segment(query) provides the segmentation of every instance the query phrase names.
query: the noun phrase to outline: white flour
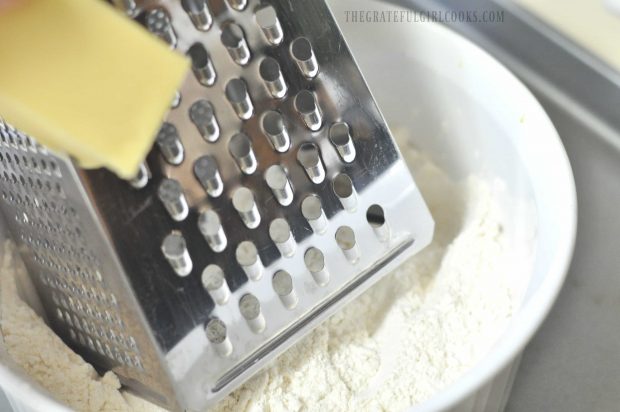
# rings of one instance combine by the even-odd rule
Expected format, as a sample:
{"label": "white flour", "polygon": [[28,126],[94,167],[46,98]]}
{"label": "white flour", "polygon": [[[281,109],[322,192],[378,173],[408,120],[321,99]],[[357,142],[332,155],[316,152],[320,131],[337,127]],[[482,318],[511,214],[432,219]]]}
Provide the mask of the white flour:
{"label": "white flour", "polygon": [[[495,202],[490,186],[483,180],[473,177],[460,184],[454,183],[428,160],[410,150],[404,152],[436,221],[436,233],[432,245],[388,276],[282,356],[274,363],[220,403],[216,411],[379,410],[399,410],[423,401],[454,380],[486,354],[511,317],[514,301],[510,287],[507,239],[503,233],[499,206]],[[86,364],[47,329],[37,317],[17,299],[3,299],[3,324],[8,351],[20,365],[55,396],[78,410],[95,411],[155,410],[139,400],[124,398],[119,391],[117,378],[109,373],[102,379]],[[4,278],[8,269],[3,266]]]}
{"label": "white flour", "polygon": [[131,396],[127,399],[120,391],[120,383],[114,373],[109,372],[100,378],[94,368],[64,344],[64,342],[53,333],[36,313],[20,299],[17,292],[16,281],[25,271],[21,262],[15,258],[16,252],[12,243],[5,242],[1,269],[2,289],[0,297],[2,320],[1,325],[6,349],[13,360],[23,368],[26,373],[32,377],[59,400],[79,411],[153,411],[152,405]]}
{"label": "white flour", "polygon": [[275,365],[267,369],[219,404],[217,411],[283,411],[314,410],[318,411],[375,410],[398,411],[425,400],[461,375],[486,353],[501,333],[512,313],[513,301],[507,274],[510,268],[501,222],[500,211],[486,182],[474,177],[461,184],[455,184],[440,170],[427,160],[410,151],[404,152],[436,221],[436,231],[433,243],[418,255],[400,267],[278,359]]}

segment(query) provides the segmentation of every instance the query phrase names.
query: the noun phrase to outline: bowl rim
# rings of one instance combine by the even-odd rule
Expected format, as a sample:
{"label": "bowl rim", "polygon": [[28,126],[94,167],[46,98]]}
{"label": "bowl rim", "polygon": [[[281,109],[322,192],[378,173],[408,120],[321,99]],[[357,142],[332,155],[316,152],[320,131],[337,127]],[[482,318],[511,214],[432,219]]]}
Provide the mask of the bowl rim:
{"label": "bowl rim", "polygon": [[[563,285],[571,263],[577,234],[577,197],[574,177],[568,156],[556,128],[540,103],[528,88],[503,64],[473,42],[447,27],[438,23],[424,22],[428,30],[434,31],[437,36],[449,37],[452,42],[459,44],[459,49],[474,54],[480,64],[489,67],[506,80],[505,84],[512,85],[512,92],[520,94],[524,99],[530,101],[532,110],[541,112],[543,121],[550,132],[544,135],[550,141],[555,155],[554,164],[564,178],[562,184],[566,185],[567,198],[563,202],[571,209],[566,212],[568,220],[564,224],[564,231],[568,234],[557,245],[556,252],[552,258],[547,274],[534,294],[522,305],[511,319],[510,324],[490,351],[471,368],[451,383],[424,401],[407,409],[411,412],[419,412],[449,410],[483,387],[511,363],[517,360],[524,348],[544,321],[556,300]],[[367,2],[388,4],[385,0],[368,0]],[[389,4],[395,8],[406,9],[402,7]],[[359,6],[363,7],[364,0]]]}
{"label": "bowl rim", "polygon": [[45,407],[46,412],[70,412],[69,408],[58,401],[51,394],[29,377],[16,365],[7,357],[9,356],[2,347],[0,351],[0,378],[1,388],[12,408],[16,408],[15,412],[23,412],[34,411],[38,408]]}

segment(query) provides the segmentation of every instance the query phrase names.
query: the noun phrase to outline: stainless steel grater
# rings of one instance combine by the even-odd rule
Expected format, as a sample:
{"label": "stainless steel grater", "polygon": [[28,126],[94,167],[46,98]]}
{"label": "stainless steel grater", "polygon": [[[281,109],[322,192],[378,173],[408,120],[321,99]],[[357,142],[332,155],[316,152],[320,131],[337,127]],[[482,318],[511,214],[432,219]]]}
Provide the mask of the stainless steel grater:
{"label": "stainless steel grater", "polygon": [[192,69],[158,134],[155,145],[135,179],[125,182],[106,170],[82,170],[63,155],[52,153],[29,137],[0,121],[0,206],[33,277],[54,330],[77,351],[100,368],[114,370],[129,389],[169,409],[199,410],[215,403],[386,272],[427,245],[432,238],[433,221],[325,2],[312,0],[150,1],[122,0],[115,3],[161,39],[192,59]]}

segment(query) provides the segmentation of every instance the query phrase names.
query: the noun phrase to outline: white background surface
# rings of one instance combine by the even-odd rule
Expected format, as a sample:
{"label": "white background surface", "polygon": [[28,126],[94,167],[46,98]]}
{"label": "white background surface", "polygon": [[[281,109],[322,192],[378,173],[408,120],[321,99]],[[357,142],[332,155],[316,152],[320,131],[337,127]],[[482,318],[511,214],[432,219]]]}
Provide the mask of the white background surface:
{"label": "white background surface", "polygon": [[516,0],[516,2],[562,32],[574,41],[588,49],[604,61],[620,70],[620,13],[620,0]]}

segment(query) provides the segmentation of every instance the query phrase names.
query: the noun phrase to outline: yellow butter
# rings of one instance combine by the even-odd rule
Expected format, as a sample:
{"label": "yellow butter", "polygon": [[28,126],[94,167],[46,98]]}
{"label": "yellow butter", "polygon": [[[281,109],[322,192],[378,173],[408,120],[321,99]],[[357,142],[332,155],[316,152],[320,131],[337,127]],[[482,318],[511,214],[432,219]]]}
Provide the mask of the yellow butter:
{"label": "yellow butter", "polygon": [[132,177],[151,146],[161,123],[177,90],[185,77],[188,69],[188,62],[185,57],[169,50],[167,45],[101,0],[23,0],[16,6],[0,13],[0,117],[49,147],[71,154],[83,167],[106,167],[125,178]]}

